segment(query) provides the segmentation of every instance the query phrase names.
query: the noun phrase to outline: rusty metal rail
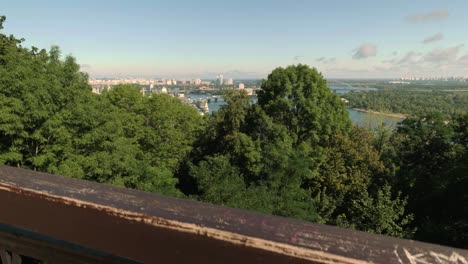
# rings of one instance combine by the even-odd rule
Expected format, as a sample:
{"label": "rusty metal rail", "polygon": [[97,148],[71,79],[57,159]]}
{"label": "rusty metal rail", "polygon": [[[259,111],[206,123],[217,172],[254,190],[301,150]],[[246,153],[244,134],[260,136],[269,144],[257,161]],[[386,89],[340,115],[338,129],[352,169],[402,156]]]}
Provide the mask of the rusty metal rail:
{"label": "rusty metal rail", "polygon": [[208,204],[185,199],[174,198],[96,183],[3,166],[0,171],[0,255],[18,263],[18,255],[28,256],[54,263],[457,263],[468,264],[468,251],[408,240],[404,240],[334,227]]}

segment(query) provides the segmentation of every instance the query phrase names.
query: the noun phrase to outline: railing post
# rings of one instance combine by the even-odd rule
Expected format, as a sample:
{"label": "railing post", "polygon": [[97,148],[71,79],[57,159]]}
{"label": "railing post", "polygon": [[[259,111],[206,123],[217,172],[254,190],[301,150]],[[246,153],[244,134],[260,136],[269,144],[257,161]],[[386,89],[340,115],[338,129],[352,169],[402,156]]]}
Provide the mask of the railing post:
{"label": "railing post", "polygon": [[22,259],[21,258],[18,254],[14,253],[12,253],[12,264],[20,264],[22,263]]}
{"label": "railing post", "polygon": [[22,262],[22,261],[21,257],[17,254],[13,252],[11,253],[12,257],[5,249],[0,249],[0,253],[2,264],[21,264]]}
{"label": "railing post", "polygon": [[0,255],[2,263],[3,264],[11,264],[11,258],[7,251],[4,249],[0,249]]}

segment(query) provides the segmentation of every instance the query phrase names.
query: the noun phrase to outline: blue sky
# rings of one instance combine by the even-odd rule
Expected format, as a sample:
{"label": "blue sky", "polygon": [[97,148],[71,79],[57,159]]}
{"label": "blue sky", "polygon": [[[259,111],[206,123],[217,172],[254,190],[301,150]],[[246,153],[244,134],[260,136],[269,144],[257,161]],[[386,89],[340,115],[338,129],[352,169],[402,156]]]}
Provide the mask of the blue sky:
{"label": "blue sky", "polygon": [[209,0],[189,1],[146,1],[142,0],[124,1],[89,0],[71,1],[44,0],[38,1],[2,0],[0,13],[7,16],[4,32],[26,38],[26,44],[42,48],[59,45],[65,55],[72,54],[92,77],[145,76],[208,78],[221,74],[234,78],[247,77],[265,77],[274,67],[303,63],[317,67],[328,78],[374,78],[408,76],[440,76],[445,75],[468,76],[468,0],[394,0],[390,1],[364,0],[343,1],[333,0],[322,1],[308,0],[271,1],[259,0],[213,1]]}

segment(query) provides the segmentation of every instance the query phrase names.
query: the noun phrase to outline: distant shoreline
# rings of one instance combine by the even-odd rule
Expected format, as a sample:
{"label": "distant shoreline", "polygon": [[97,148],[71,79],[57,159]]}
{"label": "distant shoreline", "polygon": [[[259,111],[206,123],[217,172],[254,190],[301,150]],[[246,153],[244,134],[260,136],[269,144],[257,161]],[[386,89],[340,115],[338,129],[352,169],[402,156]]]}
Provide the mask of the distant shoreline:
{"label": "distant shoreline", "polygon": [[407,117],[407,115],[403,114],[393,113],[389,113],[374,111],[357,108],[349,108],[356,111],[362,112],[379,115],[385,116],[398,118],[402,119],[406,119]]}

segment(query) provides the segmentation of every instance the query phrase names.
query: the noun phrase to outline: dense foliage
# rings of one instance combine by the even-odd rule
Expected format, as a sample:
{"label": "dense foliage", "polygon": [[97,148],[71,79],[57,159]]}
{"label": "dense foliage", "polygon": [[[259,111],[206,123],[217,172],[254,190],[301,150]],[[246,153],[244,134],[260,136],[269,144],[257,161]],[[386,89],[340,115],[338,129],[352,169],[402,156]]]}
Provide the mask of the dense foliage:
{"label": "dense foliage", "polygon": [[412,225],[416,230],[415,238],[422,240],[452,245],[466,248],[468,244],[468,129],[468,113],[456,116],[448,122],[441,114],[428,115],[423,118],[410,118],[404,121],[393,136],[393,146],[397,155],[394,160],[399,169],[396,175],[396,186],[409,197],[408,209],[415,217]]}
{"label": "dense foliage", "polygon": [[[202,118],[194,109],[167,95],[142,96],[136,87],[120,85],[100,95],[92,94],[85,75],[71,56],[61,58],[59,48],[48,50],[22,47],[22,40],[0,34],[0,163],[137,189],[189,197],[207,202],[357,229],[380,234],[419,239],[463,247],[468,245],[468,119],[467,110],[453,111],[450,118],[436,114],[408,118],[395,131],[382,127],[372,131],[352,126],[345,107],[338,96],[329,90],[326,81],[318,71],[305,65],[298,65],[275,69],[262,83],[257,104],[252,104],[244,92],[232,90],[225,94],[226,105],[206,118]],[[442,104],[434,98],[433,105]]]}
{"label": "dense foliage", "polygon": [[468,91],[446,91],[428,90],[387,89],[382,90],[363,92],[350,92],[342,96],[349,101],[348,106],[352,108],[356,108],[380,112],[395,113],[400,113],[412,115],[420,115],[433,112],[440,112],[447,115],[463,113],[468,112]]}
{"label": "dense foliage", "polygon": [[53,47],[50,51],[21,47],[22,40],[1,34],[0,42],[0,163],[100,182],[107,182],[128,187],[173,194],[179,193],[175,187],[177,180],[173,176],[179,162],[189,150],[203,121],[195,110],[166,95],[143,97],[137,88],[125,86],[118,86],[101,96],[92,94],[86,74],[81,73],[78,65],[73,57],[68,56],[61,60],[59,48]]}
{"label": "dense foliage", "polygon": [[183,170],[179,174],[182,191],[206,201],[324,223],[341,225],[377,233],[405,236],[412,232],[406,227],[412,217],[404,213],[406,199],[392,189],[391,182],[384,178],[386,171],[379,153],[373,144],[373,135],[369,132],[351,125],[346,109],[338,96],[331,92],[321,74],[305,65],[276,68],[262,84],[262,89],[258,95],[258,104],[250,105],[247,95],[238,91],[232,91],[226,95],[227,105],[211,116],[205,131],[198,140]]}
{"label": "dense foliage", "polygon": [[403,80],[400,82],[394,80],[372,79],[347,79],[333,80],[328,80],[332,86],[336,84],[341,85],[349,85],[356,88],[374,88],[380,90],[395,90],[402,89],[406,90],[423,91],[468,91],[468,82],[459,80],[412,80]]}

